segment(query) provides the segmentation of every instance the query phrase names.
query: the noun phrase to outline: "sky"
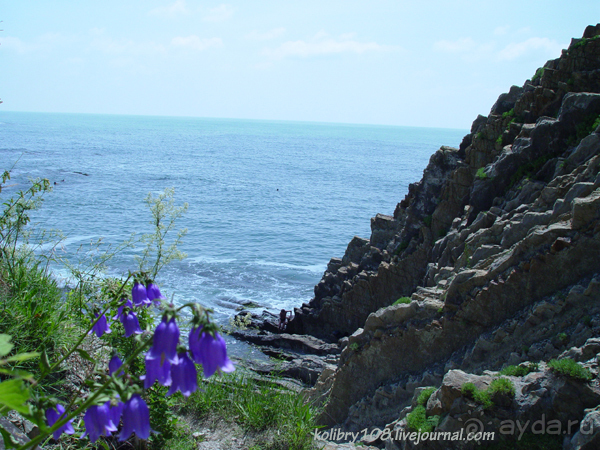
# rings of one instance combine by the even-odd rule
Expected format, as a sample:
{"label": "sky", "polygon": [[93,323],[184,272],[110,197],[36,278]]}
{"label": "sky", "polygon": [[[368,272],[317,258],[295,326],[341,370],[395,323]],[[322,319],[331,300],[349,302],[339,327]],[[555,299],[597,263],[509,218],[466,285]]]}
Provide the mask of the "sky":
{"label": "sky", "polygon": [[600,22],[600,0],[536,0],[431,0],[427,1],[381,0],[256,0],[252,1],[150,0],[51,0],[0,1],[0,111],[21,111],[205,117],[392,125],[468,129],[478,114],[487,115],[498,96],[514,84],[520,85],[549,59],[557,58],[573,37],[581,37],[586,26]]}

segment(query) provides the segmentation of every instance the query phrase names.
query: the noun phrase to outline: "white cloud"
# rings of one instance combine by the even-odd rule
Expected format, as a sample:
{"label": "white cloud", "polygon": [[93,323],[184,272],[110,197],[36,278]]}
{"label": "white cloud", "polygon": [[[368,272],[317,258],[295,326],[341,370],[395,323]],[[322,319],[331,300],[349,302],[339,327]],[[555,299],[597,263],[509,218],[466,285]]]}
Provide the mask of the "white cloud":
{"label": "white cloud", "polygon": [[15,51],[19,53],[23,53],[32,52],[38,50],[43,50],[47,51],[61,42],[64,42],[64,38],[58,33],[47,33],[38,37],[34,40],[30,42],[24,41],[17,37],[10,36],[0,37],[0,45],[6,49]]}
{"label": "white cloud", "polygon": [[178,47],[190,48],[191,49],[201,51],[211,47],[221,47],[223,44],[221,38],[206,38],[202,39],[195,35],[192,35],[187,37],[174,37],[171,42],[172,45]]}
{"label": "white cloud", "polygon": [[173,17],[179,14],[188,14],[189,10],[187,7],[185,0],[176,0],[173,4],[166,6],[156,8],[149,11],[149,14],[161,17]]}
{"label": "white cloud", "polygon": [[279,47],[272,49],[265,49],[263,53],[274,58],[279,59],[291,56],[301,57],[305,57],[321,55],[345,53],[352,53],[361,54],[367,52],[388,50],[393,47],[381,45],[373,42],[362,43],[352,39],[342,39],[338,40],[331,38],[327,38],[327,33],[323,32],[319,32],[309,41],[300,40],[283,42]]}
{"label": "white cloud", "polygon": [[246,34],[245,38],[249,40],[256,40],[261,41],[273,39],[280,36],[285,32],[285,28],[279,27],[262,33],[255,30],[251,31],[250,33]]}
{"label": "white cloud", "polygon": [[545,38],[533,37],[524,41],[516,43],[511,43],[504,47],[498,54],[498,58],[501,60],[512,60],[533,52],[541,51],[545,53],[557,55],[560,54],[561,46],[556,41]]}
{"label": "white cloud", "polygon": [[207,15],[203,17],[203,21],[214,22],[219,22],[224,21],[232,17],[236,9],[230,5],[222,4],[220,6],[213,8],[209,9],[209,11]]}

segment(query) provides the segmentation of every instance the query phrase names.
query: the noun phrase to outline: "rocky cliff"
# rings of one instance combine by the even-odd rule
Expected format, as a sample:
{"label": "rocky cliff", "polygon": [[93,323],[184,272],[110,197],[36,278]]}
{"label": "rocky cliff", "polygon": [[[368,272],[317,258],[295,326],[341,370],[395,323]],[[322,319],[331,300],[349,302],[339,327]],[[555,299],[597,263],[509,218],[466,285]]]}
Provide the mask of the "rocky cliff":
{"label": "rocky cliff", "polygon": [[[310,395],[324,403],[323,424],[353,430],[377,427],[390,430],[411,430],[408,418],[417,406],[416,399],[422,386],[432,386],[434,393],[423,405],[425,417],[437,417],[437,430],[453,430],[480,412],[496,431],[502,418],[533,419],[547,409],[550,419],[594,422],[599,413],[585,410],[600,405],[597,356],[600,346],[600,272],[600,25],[587,27],[582,39],[574,39],[558,59],[549,61],[530,80],[500,96],[487,117],[478,116],[459,148],[443,147],[432,156],[421,181],[410,185],[407,197],[398,204],[393,216],[379,215],[371,220],[371,239],[353,238],[342,259],[332,259],[309,304],[297,310],[287,332],[312,335],[344,346],[337,365],[323,371]],[[462,386],[471,381],[482,389],[488,388],[505,366],[536,367],[525,377],[507,376],[514,393],[485,408]],[[545,364],[552,358],[570,359],[590,372],[591,381],[566,378],[559,370]],[[374,443],[384,448],[467,448],[470,444],[412,443],[406,440],[374,439]],[[565,448],[600,448],[576,429],[565,434]],[[408,298],[393,306],[398,297]]]}

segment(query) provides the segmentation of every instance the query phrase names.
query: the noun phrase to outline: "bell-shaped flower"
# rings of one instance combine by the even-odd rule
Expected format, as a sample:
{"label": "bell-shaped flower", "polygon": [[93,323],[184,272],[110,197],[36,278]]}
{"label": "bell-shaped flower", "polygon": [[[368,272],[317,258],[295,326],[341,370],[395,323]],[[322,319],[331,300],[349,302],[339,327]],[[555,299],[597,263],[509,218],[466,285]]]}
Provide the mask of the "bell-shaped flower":
{"label": "bell-shaped flower", "polygon": [[[63,419],[66,415],[65,410],[63,406],[57,403],[55,410],[51,408],[46,410],[45,414],[48,426],[51,427],[58,421]],[[70,435],[74,434],[74,429],[72,425],[72,419],[66,423],[62,426],[53,432],[53,439],[58,440],[60,436],[63,432]]]}
{"label": "bell-shaped flower", "polygon": [[149,300],[154,302],[155,306],[160,306],[160,300],[164,300],[165,299],[163,295],[161,293],[158,287],[158,286],[151,282],[146,287],[147,296]]}
{"label": "bell-shaped flower", "polygon": [[200,336],[202,332],[202,325],[197,326],[191,329],[188,337],[189,347],[192,358],[198,365],[203,363],[202,359],[202,355],[200,351]]}
{"label": "bell-shaped flower", "polygon": [[144,388],[147,389],[153,385],[156,379],[162,386],[170,386],[172,381],[171,376],[171,362],[165,358],[152,358],[148,352],[145,359],[146,365],[146,374],[139,378],[144,381]]}
{"label": "bell-shaped flower", "polygon": [[189,358],[186,352],[180,352],[177,356],[176,362],[171,365],[171,373],[172,383],[167,395],[175,393],[178,389],[186,398],[197,389],[197,373],[195,365]]}
{"label": "bell-shaped flower", "polygon": [[92,443],[93,443],[101,436],[108,436],[113,432],[117,431],[118,421],[115,424],[113,420],[114,416],[110,411],[111,407],[110,401],[108,401],[102,405],[96,405],[89,407],[84,416],[84,421],[86,430],[83,437],[88,434]]}
{"label": "bell-shaped flower", "polygon": [[111,405],[109,409],[109,415],[112,422],[118,427],[123,409],[125,404],[121,403],[123,402],[117,401],[115,405]]}
{"label": "bell-shaped flower", "polygon": [[125,329],[125,337],[129,337],[133,334],[140,334],[142,333],[137,316],[135,314],[132,310],[126,310],[126,312],[123,312],[120,319]]}
{"label": "bell-shaped flower", "polygon": [[104,313],[98,318],[98,314],[96,314],[97,320],[90,331],[90,335],[93,331],[99,338],[105,333],[110,333],[111,331],[106,317]]}
{"label": "bell-shaped flower", "polygon": [[[109,370],[109,375],[113,375],[121,367],[123,363],[119,357],[115,354],[115,356],[114,354],[108,364]],[[124,374],[124,370],[120,370],[117,376],[120,376]]]}
{"label": "bell-shaped flower", "polygon": [[117,320],[115,319],[121,320],[123,315],[123,312],[125,308],[133,308],[133,304],[132,304],[130,299],[123,298],[121,299],[123,303],[118,309],[116,316],[113,317],[113,320]]}
{"label": "bell-shaped flower", "polygon": [[132,289],[132,295],[133,303],[137,306],[147,306],[151,304],[151,302],[148,298],[146,288],[142,283],[135,282]]}
{"label": "bell-shaped flower", "polygon": [[150,434],[149,408],[143,399],[137,394],[135,394],[124,404],[122,415],[123,427],[119,436],[120,441],[126,440],[134,431],[139,439],[147,439]]}
{"label": "bell-shaped flower", "polygon": [[233,363],[230,360],[227,355],[226,344],[223,338],[216,332],[214,337],[209,333],[203,332],[200,337],[196,351],[200,354],[199,358],[203,367],[204,376],[208,378],[218,370],[225,372],[231,372],[235,370]]}
{"label": "bell-shaped flower", "polygon": [[154,333],[152,346],[147,354],[152,358],[156,359],[157,358],[162,360],[166,358],[171,362],[175,360],[177,353],[177,347],[179,340],[180,332],[174,317],[167,321],[167,316],[165,315],[160,323],[157,327]]}

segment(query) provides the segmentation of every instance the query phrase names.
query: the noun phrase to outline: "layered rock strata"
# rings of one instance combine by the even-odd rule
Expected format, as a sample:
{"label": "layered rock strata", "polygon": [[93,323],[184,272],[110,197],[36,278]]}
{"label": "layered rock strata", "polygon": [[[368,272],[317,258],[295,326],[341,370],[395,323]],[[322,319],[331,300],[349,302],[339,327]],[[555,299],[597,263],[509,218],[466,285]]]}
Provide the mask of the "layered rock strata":
{"label": "layered rock strata", "polygon": [[[443,147],[433,155],[420,182],[410,185],[409,192],[391,216],[378,215],[371,221],[371,239],[353,238],[343,258],[331,260],[311,302],[298,309],[287,331],[310,334],[332,342],[349,335],[336,370],[323,372],[311,396],[324,401],[323,424],[343,424],[349,429],[392,423],[409,403],[417,386],[439,385],[452,368],[471,371],[498,370],[504,365],[558,356],[567,344],[579,345],[599,334],[598,286],[600,261],[600,26],[592,26],[557,59],[549,62],[530,80],[500,96],[487,117],[479,116],[458,148]],[[408,296],[411,302],[391,306],[397,298]],[[556,342],[557,333],[567,333],[567,342]]]}

